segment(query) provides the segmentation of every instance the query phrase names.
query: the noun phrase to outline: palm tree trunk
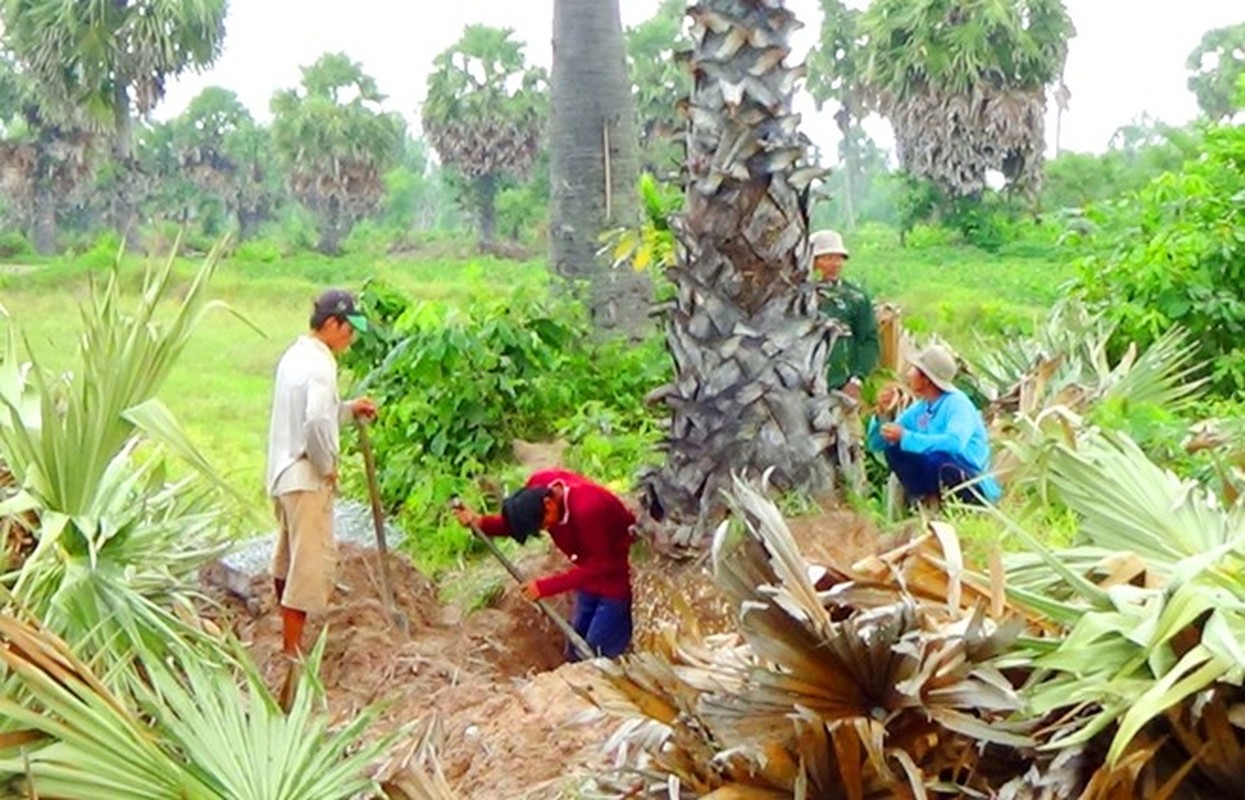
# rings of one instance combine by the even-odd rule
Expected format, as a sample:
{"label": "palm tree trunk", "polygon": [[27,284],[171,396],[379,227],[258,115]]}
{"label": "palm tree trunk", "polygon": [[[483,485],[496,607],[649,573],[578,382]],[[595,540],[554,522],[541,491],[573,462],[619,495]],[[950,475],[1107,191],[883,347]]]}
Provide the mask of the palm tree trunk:
{"label": "palm tree trunk", "polygon": [[137,165],[133,155],[133,120],[126,82],[118,79],[115,92],[113,155],[118,171],[113,202],[113,216],[117,234],[124,240],[127,252],[137,253],[142,251],[140,224],[138,208],[139,197]]}
{"label": "palm tree trunk", "polygon": [[675,364],[675,382],[656,393],[672,410],[666,464],[643,480],[650,510],[672,521],[676,543],[699,543],[717,522],[732,472],[745,470],[757,475],[772,467],[771,480],[778,488],[817,491],[827,489],[833,472],[830,454],[840,426],[841,410],[827,392],[825,365],[831,324],[822,320],[808,279],[808,185],[824,171],[807,165],[807,139],[798,133],[791,108],[794,74],[778,57],[789,54],[789,36],[798,23],[784,8],[742,0],[704,0],[692,9],[694,50],[687,206],[679,227],[680,262],[669,271],[678,291],[669,305],[667,342]]}
{"label": "palm tree trunk", "polygon": [[39,254],[46,255],[56,253],[57,239],[57,212],[58,198],[45,173],[42,169],[41,174],[33,178],[35,182],[31,220],[32,243]]}
{"label": "palm tree trunk", "polygon": [[489,174],[476,178],[474,182],[475,204],[476,209],[479,241],[478,246],[482,252],[488,252],[496,239],[496,203],[497,185],[496,176]]}
{"label": "palm tree trunk", "polygon": [[848,231],[854,231],[856,226],[855,209],[856,178],[858,166],[857,144],[853,123],[853,116],[849,107],[845,104],[835,115],[836,122],[843,138],[844,172],[844,200],[845,226]]}
{"label": "palm tree trunk", "polygon": [[317,247],[318,252],[325,255],[334,256],[340,253],[341,242],[346,234],[345,212],[339,198],[335,196],[329,196],[325,205],[320,224],[320,235]]}
{"label": "palm tree trunk", "polygon": [[554,0],[553,53],[551,80],[550,163],[551,190],[550,263],[553,270],[568,281],[572,289],[580,280],[587,283],[586,301],[598,331],[636,335],[652,329],[648,317],[652,289],[646,274],[627,269],[613,269],[598,256],[603,231],[635,223],[638,212],[637,181],[639,157],[634,105],[626,64],[618,0]]}

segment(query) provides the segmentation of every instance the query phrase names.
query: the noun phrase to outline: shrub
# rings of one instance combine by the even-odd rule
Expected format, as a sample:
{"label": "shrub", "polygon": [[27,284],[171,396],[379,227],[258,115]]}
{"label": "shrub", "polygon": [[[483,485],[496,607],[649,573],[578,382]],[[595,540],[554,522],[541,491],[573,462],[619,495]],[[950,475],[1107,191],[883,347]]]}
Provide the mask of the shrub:
{"label": "shrub", "polygon": [[384,410],[370,432],[377,456],[379,485],[386,507],[399,510],[409,529],[418,532],[413,547],[425,562],[461,553],[472,541],[443,515],[447,500],[455,493],[475,502],[481,496],[480,478],[502,476],[517,485],[523,478],[508,461],[513,439],[538,441],[560,436],[568,439],[567,464],[624,489],[642,464],[651,459],[658,432],[643,396],[668,378],[669,363],[656,337],[641,344],[594,340],[580,305],[517,291],[507,298],[478,302],[463,310],[436,303],[414,302],[386,283],[370,281],[359,297],[373,325],[352,347],[342,362],[358,380],[357,390],[375,398]]}
{"label": "shrub", "polygon": [[5,259],[29,255],[33,252],[32,246],[22,233],[14,231],[0,233],[0,259]]}
{"label": "shrub", "polygon": [[1163,174],[1133,196],[1099,210],[1106,238],[1101,251],[1085,257],[1078,265],[1077,292],[1119,326],[1114,346],[1121,350],[1133,341],[1144,346],[1175,325],[1185,327],[1201,345],[1201,354],[1211,366],[1215,387],[1226,394],[1245,388],[1245,351],[1238,347],[1245,330],[1245,182],[1245,127],[1223,126],[1207,130],[1204,156],[1186,163],[1182,171]]}

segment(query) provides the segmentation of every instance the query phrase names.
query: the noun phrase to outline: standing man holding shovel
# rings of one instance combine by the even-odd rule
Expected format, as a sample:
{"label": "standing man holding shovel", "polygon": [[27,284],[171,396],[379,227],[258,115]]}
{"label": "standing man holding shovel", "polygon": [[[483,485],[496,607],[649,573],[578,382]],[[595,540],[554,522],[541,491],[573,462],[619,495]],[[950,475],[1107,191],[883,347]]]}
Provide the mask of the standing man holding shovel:
{"label": "standing man holding shovel", "polygon": [[352,418],[369,419],[376,417],[376,404],[364,397],[342,403],[338,395],[336,354],[348,349],[356,332],[367,330],[367,320],[358,310],[352,294],[333,288],[322,293],[314,303],[308,332],[297,339],[283,354],[276,369],[269,440],[266,488],[274,503],[279,529],[273,564],[274,586],[282,617],[283,653],[292,658],[301,654],[303,632],[308,613],[322,612],[327,606],[335,582],[336,552],[333,530],[333,499],[337,486],[340,451],[339,426]]}
{"label": "standing man holding shovel", "polygon": [[[521,590],[525,598],[534,601],[571,591],[576,595],[571,627],[595,654],[612,658],[624,653],[632,638],[631,596],[629,554],[635,517],[615,494],[579,474],[564,470],[551,469],[532,473],[524,488],[505,498],[499,515],[482,515],[461,504],[453,509],[460,523],[491,537],[510,536],[521,543],[541,530],[548,530],[557,548],[569,558],[574,566],[564,572],[524,582]],[[578,661],[582,654],[568,645],[568,659]]]}

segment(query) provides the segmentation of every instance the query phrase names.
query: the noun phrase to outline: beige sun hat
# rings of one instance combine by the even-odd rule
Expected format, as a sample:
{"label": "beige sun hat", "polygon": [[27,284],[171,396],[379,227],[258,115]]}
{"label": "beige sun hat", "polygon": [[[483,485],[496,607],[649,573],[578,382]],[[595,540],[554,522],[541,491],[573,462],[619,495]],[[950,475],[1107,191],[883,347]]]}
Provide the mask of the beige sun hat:
{"label": "beige sun hat", "polygon": [[948,348],[935,344],[908,358],[909,363],[918,369],[937,386],[944,391],[951,391],[955,388],[953,380],[958,370],[956,360]]}
{"label": "beige sun hat", "polygon": [[845,248],[841,234],[836,231],[826,229],[814,232],[810,237],[810,243],[812,247],[812,254],[815,259],[818,255],[832,254],[839,254],[846,258],[850,257],[849,251]]}

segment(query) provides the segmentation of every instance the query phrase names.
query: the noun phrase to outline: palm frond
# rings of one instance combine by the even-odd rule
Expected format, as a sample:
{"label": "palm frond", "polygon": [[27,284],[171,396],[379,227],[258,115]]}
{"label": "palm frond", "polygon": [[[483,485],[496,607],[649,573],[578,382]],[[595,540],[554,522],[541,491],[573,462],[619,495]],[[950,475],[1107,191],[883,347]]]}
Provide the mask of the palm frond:
{"label": "palm frond", "polygon": [[25,794],[71,798],[186,798],[258,800],[270,798],[335,800],[378,790],[368,773],[371,763],[402,731],[361,744],[363,733],[375,717],[376,709],[367,709],[344,726],[331,731],[327,717],[317,709],[319,692],[315,678],[326,641],[323,634],[303,665],[289,714],[283,712],[245,655],[238,653],[241,682],[233,662],[211,662],[191,653],[165,661],[149,649],[135,652],[135,664],[112,682],[119,688],[110,689],[53,634],[0,612],[0,660],[28,694],[28,702],[0,698],[0,711],[23,727],[0,738],[0,776],[17,779]]}
{"label": "palm frond", "polygon": [[[919,796],[941,781],[978,792],[1021,774],[989,748],[1033,747],[1030,731],[1009,719],[1023,706],[1017,687],[992,663],[1019,633],[1019,623],[1000,624],[981,610],[981,595],[964,578],[953,531],[948,528],[928,535],[945,568],[942,586],[959,586],[959,603],[919,598],[899,581],[885,585],[870,572],[847,576],[846,582],[819,592],[784,520],[761,488],[737,478],[727,496],[735,521],[719,528],[712,549],[716,580],[738,609],[742,643],[718,639],[721,651],[694,644],[669,648],[674,664],[651,653],[605,667],[611,690],[588,695],[606,709],[628,708],[657,725],[630,728],[651,747],[633,768],[671,775],[697,795],[779,792],[778,796],[860,797]],[[906,550],[885,566],[895,575],[912,574],[928,590],[934,583],[921,567],[902,564],[905,558],[921,559],[917,550]]]}

